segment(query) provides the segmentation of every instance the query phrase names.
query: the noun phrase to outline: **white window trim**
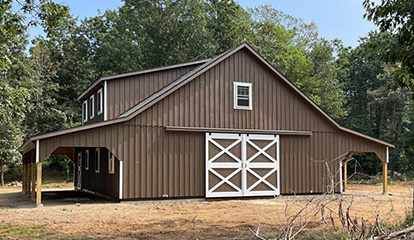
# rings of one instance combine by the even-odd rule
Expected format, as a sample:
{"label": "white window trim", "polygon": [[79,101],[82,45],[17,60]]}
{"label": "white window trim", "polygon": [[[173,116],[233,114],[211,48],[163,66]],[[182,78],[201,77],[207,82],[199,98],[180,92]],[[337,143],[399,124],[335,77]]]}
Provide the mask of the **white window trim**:
{"label": "white window trim", "polygon": [[104,101],[103,105],[104,117],[104,121],[108,120],[108,114],[107,107],[108,109],[107,105],[108,107],[107,100],[108,96],[107,91],[107,81],[104,81]]}
{"label": "white window trim", "polygon": [[95,107],[95,97],[93,94],[91,97],[90,95],[90,99],[89,97],[91,104],[91,110],[90,119],[93,119],[95,115],[94,113]]}
{"label": "white window trim", "polygon": [[85,153],[86,157],[85,158],[85,170],[89,170],[89,150],[86,150]]}
{"label": "white window trim", "polygon": [[95,169],[95,173],[99,173],[100,171],[100,161],[101,163],[100,154],[100,149],[98,148],[96,148],[96,156]]}
{"label": "white window trim", "polygon": [[98,103],[99,106],[97,106],[98,108],[97,115],[99,115],[103,113],[103,90],[104,89],[100,88],[97,93],[97,97],[99,101],[99,105]]}
{"label": "white window trim", "polygon": [[83,123],[87,122],[88,118],[88,100],[85,100],[82,104],[82,121]]}
{"label": "white window trim", "polygon": [[[242,82],[234,82],[234,87],[233,91],[234,99],[233,98],[234,104],[234,109],[243,110],[252,110],[252,100],[253,102],[252,95],[252,83]],[[237,91],[239,86],[248,87],[249,89],[249,106],[240,106],[237,104],[238,96],[238,91]]]}
{"label": "white window trim", "polygon": [[108,152],[108,171],[110,174],[114,174],[115,172],[115,159],[114,155],[110,152]]}

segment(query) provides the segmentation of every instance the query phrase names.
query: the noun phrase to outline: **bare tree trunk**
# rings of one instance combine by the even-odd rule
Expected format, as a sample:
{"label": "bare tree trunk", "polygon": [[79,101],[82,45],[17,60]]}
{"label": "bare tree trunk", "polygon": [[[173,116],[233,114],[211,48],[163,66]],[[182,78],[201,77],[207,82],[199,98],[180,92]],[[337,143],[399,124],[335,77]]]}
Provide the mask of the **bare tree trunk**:
{"label": "bare tree trunk", "polygon": [[0,186],[4,186],[4,168],[3,161],[0,161]]}

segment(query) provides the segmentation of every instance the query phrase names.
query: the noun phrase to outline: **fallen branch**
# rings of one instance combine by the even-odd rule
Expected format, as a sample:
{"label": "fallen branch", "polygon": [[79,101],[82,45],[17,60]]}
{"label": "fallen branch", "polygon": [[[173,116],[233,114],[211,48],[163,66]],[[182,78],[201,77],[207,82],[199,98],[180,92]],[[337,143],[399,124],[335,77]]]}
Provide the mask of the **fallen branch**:
{"label": "fallen branch", "polygon": [[389,234],[376,237],[374,237],[374,240],[388,240],[402,236],[409,233],[413,233],[414,231],[414,225],[412,226],[411,226],[402,230],[397,231]]}

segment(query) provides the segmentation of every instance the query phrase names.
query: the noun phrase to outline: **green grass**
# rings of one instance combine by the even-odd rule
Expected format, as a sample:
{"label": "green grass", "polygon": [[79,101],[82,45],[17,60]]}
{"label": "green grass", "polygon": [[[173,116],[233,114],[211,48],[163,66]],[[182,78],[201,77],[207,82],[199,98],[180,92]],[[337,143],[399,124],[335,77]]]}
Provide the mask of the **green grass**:
{"label": "green grass", "polygon": [[0,223],[0,239],[3,240],[82,240],[92,240],[93,238],[82,236],[68,236],[61,234],[51,232],[47,231],[45,227],[40,225],[27,226],[25,225],[15,225]]}
{"label": "green grass", "polygon": [[42,180],[42,187],[46,189],[49,188],[72,188],[73,186],[73,180],[69,180],[65,181],[63,173],[58,171],[48,170],[50,171],[44,171],[43,177]]}
{"label": "green grass", "polygon": [[42,226],[19,226],[7,224],[0,224],[0,239],[47,239],[48,233],[46,232]]}

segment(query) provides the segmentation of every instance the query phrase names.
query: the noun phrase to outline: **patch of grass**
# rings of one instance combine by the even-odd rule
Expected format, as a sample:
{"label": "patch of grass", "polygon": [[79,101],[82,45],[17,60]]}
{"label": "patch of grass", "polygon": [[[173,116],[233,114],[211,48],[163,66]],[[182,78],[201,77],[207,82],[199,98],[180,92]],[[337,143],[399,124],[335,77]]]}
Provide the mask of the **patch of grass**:
{"label": "patch of grass", "polygon": [[48,235],[47,233],[42,226],[22,226],[6,224],[0,224],[0,239],[45,239]]}
{"label": "patch of grass", "polygon": [[405,226],[410,226],[414,225],[414,214],[412,212],[408,212],[410,213],[407,213],[407,216],[404,221],[402,225]]}
{"label": "patch of grass", "polygon": [[15,225],[0,223],[0,239],[3,240],[61,240],[91,240],[95,238],[93,238],[82,236],[69,236],[57,233],[53,233],[49,231],[47,231],[45,227],[40,225],[27,226],[25,225]]}

